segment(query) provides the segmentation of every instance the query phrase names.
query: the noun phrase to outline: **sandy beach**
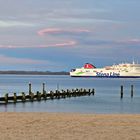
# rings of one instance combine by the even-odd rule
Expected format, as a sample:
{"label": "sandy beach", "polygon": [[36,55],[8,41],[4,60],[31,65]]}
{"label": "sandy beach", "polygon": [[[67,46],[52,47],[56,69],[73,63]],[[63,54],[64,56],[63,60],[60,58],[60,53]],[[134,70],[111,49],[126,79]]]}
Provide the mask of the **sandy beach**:
{"label": "sandy beach", "polygon": [[116,114],[112,115],[90,114],[85,114],[63,113],[11,113],[7,112],[9,113],[0,113],[0,119],[1,117],[0,126],[0,139],[3,140],[47,140],[94,140],[119,140],[123,139],[124,140],[139,140],[140,138],[140,115],[120,115]]}

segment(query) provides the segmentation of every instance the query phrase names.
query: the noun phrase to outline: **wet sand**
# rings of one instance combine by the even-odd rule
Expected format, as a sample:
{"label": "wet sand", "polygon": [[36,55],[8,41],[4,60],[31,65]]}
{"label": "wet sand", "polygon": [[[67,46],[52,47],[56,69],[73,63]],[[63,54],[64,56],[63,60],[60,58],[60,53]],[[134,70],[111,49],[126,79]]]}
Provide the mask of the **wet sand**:
{"label": "wet sand", "polygon": [[123,115],[115,114],[111,115],[91,114],[86,114],[64,113],[11,113],[7,112],[9,113],[0,113],[0,140],[55,140],[139,140],[140,138],[140,115]]}

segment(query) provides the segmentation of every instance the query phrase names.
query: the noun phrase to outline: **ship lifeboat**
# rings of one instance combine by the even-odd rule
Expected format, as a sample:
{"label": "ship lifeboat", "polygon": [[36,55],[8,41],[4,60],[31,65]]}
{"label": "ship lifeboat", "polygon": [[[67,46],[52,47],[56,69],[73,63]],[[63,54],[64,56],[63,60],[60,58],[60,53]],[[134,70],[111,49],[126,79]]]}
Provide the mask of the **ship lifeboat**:
{"label": "ship lifeboat", "polygon": [[111,67],[107,66],[104,68],[107,70],[111,70]]}
{"label": "ship lifeboat", "polygon": [[85,69],[90,69],[97,68],[95,66],[89,63],[86,63],[84,66]]}

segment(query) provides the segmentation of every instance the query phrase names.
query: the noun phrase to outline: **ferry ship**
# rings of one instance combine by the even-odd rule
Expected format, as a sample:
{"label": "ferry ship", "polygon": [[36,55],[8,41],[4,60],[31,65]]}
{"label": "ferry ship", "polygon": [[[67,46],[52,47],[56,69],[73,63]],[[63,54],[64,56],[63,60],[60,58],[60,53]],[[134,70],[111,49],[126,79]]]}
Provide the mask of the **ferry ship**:
{"label": "ferry ship", "polygon": [[125,63],[115,64],[111,66],[107,66],[102,68],[97,68],[93,65],[89,63],[86,63],[83,67],[74,69],[73,68],[70,72],[70,76],[73,77],[99,77],[116,78],[140,78],[140,64],[134,62],[132,63]]}

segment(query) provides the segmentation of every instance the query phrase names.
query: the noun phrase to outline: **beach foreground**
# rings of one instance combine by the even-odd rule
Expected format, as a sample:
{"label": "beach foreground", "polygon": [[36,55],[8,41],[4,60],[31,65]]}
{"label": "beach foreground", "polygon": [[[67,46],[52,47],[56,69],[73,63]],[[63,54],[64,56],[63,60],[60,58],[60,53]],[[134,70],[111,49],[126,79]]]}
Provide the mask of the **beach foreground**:
{"label": "beach foreground", "polygon": [[63,113],[11,113],[7,112],[9,113],[0,113],[0,139],[3,140],[47,140],[94,140],[105,140],[103,139],[110,140],[136,140],[140,139],[140,115],[119,115],[117,114],[113,115],[89,114],[85,114]]}

